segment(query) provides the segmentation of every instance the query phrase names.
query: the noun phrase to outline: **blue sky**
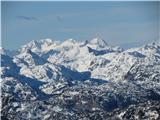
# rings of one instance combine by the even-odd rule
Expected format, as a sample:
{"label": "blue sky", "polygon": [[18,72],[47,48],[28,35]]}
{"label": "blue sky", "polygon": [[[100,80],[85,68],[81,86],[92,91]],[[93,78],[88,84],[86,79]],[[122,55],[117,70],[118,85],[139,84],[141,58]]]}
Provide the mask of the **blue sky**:
{"label": "blue sky", "polygon": [[9,49],[16,49],[32,40],[42,39],[46,38],[50,38],[58,40],[64,40],[69,38],[73,38],[77,40],[87,40],[91,39],[95,37],[100,37],[105,40],[110,44],[114,45],[118,45],[125,48],[134,47],[149,43],[155,41],[159,38],[159,25],[160,21],[158,17],[160,14],[159,12],[160,2],[97,2],[26,2],[22,1],[20,2],[2,2],[2,47]]}

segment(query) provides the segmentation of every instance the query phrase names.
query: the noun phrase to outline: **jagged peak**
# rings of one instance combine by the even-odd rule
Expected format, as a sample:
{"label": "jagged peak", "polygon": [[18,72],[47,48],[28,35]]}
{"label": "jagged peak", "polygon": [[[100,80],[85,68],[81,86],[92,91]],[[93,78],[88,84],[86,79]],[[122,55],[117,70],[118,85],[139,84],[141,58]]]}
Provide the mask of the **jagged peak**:
{"label": "jagged peak", "polygon": [[37,47],[42,45],[43,44],[48,44],[48,45],[53,43],[53,40],[48,38],[47,39],[33,40],[31,41],[27,44],[25,45],[29,47],[29,46],[32,47],[36,46]]}
{"label": "jagged peak", "polygon": [[154,42],[150,43],[146,45],[142,46],[146,49],[150,48],[151,49],[156,48],[154,49],[160,48],[160,42]]}
{"label": "jagged peak", "polygon": [[62,43],[69,43],[74,44],[78,42],[75,40],[76,39],[71,38],[70,38],[66,40]]}
{"label": "jagged peak", "polygon": [[61,47],[64,47],[69,46],[67,47],[71,46],[74,46],[79,43],[77,40],[70,38],[71,39],[67,39],[60,44]]}
{"label": "jagged peak", "polygon": [[19,58],[25,60],[28,64],[32,65],[31,66],[35,64],[36,65],[42,65],[48,62],[46,59],[44,59],[37,54],[33,51],[30,49],[25,49],[27,50],[17,56]]}
{"label": "jagged peak", "polygon": [[90,44],[96,44],[100,46],[101,47],[103,47],[108,46],[108,45],[106,41],[98,37],[96,38],[95,38],[89,41]]}
{"label": "jagged peak", "polygon": [[72,38],[70,38],[65,41],[73,42],[76,42],[76,40]]}
{"label": "jagged peak", "polygon": [[47,39],[33,40],[29,42],[29,43],[22,46],[21,47],[19,50],[21,52],[23,52],[27,50],[28,49],[32,49],[32,51],[34,51],[38,53],[42,51],[48,50],[48,49],[52,48],[52,47],[60,44],[62,42],[54,40],[47,38]]}

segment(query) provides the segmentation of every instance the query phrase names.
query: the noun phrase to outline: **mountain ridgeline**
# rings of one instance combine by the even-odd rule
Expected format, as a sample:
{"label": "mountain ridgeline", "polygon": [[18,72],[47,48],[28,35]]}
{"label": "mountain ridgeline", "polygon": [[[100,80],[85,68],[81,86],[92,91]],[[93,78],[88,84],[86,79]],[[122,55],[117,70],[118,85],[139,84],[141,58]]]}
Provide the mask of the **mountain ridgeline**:
{"label": "mountain ridgeline", "polygon": [[137,48],[131,48],[127,50],[116,46],[110,46],[103,40],[99,38],[96,38],[89,41],[83,41],[81,42],[71,39],[62,42],[49,39],[34,40],[23,46],[19,49],[15,51],[10,51],[5,49],[1,49],[1,96],[2,100],[1,111],[1,116],[2,120],[79,120],[160,120],[160,43],[153,43]]}

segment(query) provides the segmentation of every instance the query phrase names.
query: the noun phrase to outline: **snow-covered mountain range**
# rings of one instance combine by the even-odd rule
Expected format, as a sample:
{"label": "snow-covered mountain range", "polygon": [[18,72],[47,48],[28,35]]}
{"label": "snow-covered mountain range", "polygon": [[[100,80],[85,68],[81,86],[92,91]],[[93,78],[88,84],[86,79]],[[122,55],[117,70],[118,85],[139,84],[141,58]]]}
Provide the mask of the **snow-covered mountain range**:
{"label": "snow-covered mountain range", "polygon": [[[34,40],[23,46],[19,50],[11,51],[5,49],[1,49],[1,89],[2,102],[1,107],[2,119],[7,120],[13,119],[16,120],[29,120],[27,119],[36,120],[77,120],[126,120],[130,119],[137,120],[156,120],[160,119],[160,43],[153,43],[137,48],[133,48],[126,50],[120,47],[108,45],[105,40],[99,38],[95,38],[89,41],[84,41],[80,42],[73,39],[69,39],[63,42],[49,39]],[[138,106],[136,111],[135,106]]]}

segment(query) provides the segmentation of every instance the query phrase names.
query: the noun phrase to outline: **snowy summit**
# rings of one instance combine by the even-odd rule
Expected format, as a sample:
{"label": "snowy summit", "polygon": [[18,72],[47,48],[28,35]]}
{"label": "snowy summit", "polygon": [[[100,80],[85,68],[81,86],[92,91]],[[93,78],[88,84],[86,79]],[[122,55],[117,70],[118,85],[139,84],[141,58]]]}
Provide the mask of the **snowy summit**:
{"label": "snowy summit", "polygon": [[153,119],[156,120],[160,119],[160,72],[160,43],[153,43],[137,48],[132,48],[125,50],[117,46],[111,46],[104,40],[99,38],[95,38],[89,41],[78,41],[71,39],[62,42],[50,39],[34,40],[14,51],[4,49],[1,49],[1,69],[2,103],[2,107],[1,111],[2,115],[2,119],[6,120],[11,119],[18,120],[22,119],[43,120],[54,120],[52,119],[61,120],[83,120],[81,119],[90,120],[109,120],[113,119],[122,120],[126,120],[130,119],[137,120]]}

